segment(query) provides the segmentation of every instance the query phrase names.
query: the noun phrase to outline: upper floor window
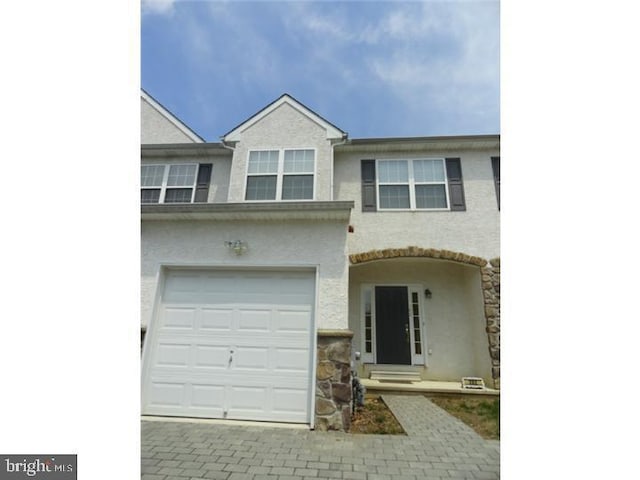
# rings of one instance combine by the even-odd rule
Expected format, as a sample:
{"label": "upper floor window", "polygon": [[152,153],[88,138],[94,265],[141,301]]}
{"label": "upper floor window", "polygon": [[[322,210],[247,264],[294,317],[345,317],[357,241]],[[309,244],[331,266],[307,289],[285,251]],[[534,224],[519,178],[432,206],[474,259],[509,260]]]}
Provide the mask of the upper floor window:
{"label": "upper floor window", "polygon": [[245,199],[257,201],[280,200],[312,200],[314,196],[315,151],[311,149],[287,149],[281,150],[249,151]]}
{"label": "upper floor window", "polygon": [[379,209],[448,209],[448,203],[444,159],[416,159],[412,160],[378,160],[378,183]]}
{"label": "upper floor window", "polygon": [[362,211],[403,210],[455,210],[462,211],[466,209],[463,190],[461,164],[459,158],[419,158],[415,159],[393,159],[361,160],[362,182]]}
{"label": "upper floor window", "polygon": [[205,201],[211,174],[211,164],[158,164],[154,165],[141,165],[141,203],[191,203],[195,201]]}

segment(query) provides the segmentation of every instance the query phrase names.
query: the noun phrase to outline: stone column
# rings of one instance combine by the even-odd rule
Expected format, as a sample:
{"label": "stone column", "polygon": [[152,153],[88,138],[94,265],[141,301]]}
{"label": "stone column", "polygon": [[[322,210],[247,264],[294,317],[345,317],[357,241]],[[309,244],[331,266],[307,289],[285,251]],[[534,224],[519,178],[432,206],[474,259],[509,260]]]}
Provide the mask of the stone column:
{"label": "stone column", "polygon": [[486,330],[488,337],[489,352],[492,364],[492,376],[494,384],[494,388],[500,389],[500,258],[490,260],[490,264],[481,269],[485,316],[486,322]]}
{"label": "stone column", "polygon": [[318,330],[315,412],[315,428],[321,431],[334,430],[349,431],[351,420],[352,382],[351,367],[351,356],[353,331],[349,330]]}

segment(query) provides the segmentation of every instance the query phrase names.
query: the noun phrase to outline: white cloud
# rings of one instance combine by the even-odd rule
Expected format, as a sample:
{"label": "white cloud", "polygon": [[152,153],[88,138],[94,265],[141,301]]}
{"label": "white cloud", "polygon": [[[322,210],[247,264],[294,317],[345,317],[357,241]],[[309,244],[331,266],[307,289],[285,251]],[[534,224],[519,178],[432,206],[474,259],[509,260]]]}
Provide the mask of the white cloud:
{"label": "white cloud", "polygon": [[321,82],[331,78],[334,86],[346,92],[357,90],[359,95],[374,98],[383,91],[406,109],[419,117],[426,112],[440,117],[463,118],[468,122],[475,121],[477,126],[469,126],[468,129],[481,128],[490,122],[489,130],[496,128],[499,104],[499,25],[498,2],[396,2],[385,4],[377,4],[376,8],[361,10],[340,4],[328,9],[317,3],[302,2],[288,5],[282,12],[284,25],[291,38],[309,48],[303,60],[309,71],[321,72],[317,80]]}
{"label": "white cloud", "polygon": [[420,10],[410,8],[395,11],[386,19],[369,32],[369,39],[388,37],[390,49],[373,49],[367,54],[365,62],[372,75],[409,109],[427,112],[437,110],[444,115],[475,121],[478,126],[469,128],[482,128],[482,117],[497,122],[499,103],[499,20],[497,13],[497,3],[486,2],[481,4],[444,4],[425,3]]}
{"label": "white cloud", "polygon": [[173,11],[174,5],[177,0],[141,0],[142,12],[145,13],[163,14],[167,14]]}
{"label": "white cloud", "polygon": [[[496,130],[499,104],[499,2],[392,2],[361,5],[357,2],[332,3],[330,8],[323,2],[260,2],[259,6],[246,2],[187,2],[176,4],[177,0],[143,0],[143,7],[158,13],[175,13],[176,22],[172,23],[171,34],[194,79],[189,81],[194,88],[212,89],[214,78],[218,88],[227,88],[238,96],[252,97],[289,91],[318,108],[326,101],[328,114],[337,101],[341,108],[353,109],[352,103],[345,107],[343,103],[369,99],[362,108],[363,115],[388,109],[394,104],[422,121],[425,112],[450,119],[475,117],[476,125],[491,124],[489,129]],[[455,130],[449,125],[442,125],[442,129]],[[382,117],[375,122],[386,122]]]}

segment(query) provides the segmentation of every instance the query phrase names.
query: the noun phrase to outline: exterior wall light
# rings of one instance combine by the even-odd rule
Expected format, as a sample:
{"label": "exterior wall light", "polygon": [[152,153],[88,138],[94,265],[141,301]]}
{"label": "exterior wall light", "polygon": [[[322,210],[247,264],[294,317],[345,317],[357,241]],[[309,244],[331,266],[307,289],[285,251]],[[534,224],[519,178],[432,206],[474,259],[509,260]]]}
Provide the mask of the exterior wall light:
{"label": "exterior wall light", "polygon": [[429,289],[425,289],[425,296],[428,300],[429,299],[432,297],[432,293]]}
{"label": "exterior wall light", "polygon": [[225,241],[225,245],[231,250],[238,256],[242,255],[248,248],[247,244],[243,242],[240,240],[237,240],[233,241]]}

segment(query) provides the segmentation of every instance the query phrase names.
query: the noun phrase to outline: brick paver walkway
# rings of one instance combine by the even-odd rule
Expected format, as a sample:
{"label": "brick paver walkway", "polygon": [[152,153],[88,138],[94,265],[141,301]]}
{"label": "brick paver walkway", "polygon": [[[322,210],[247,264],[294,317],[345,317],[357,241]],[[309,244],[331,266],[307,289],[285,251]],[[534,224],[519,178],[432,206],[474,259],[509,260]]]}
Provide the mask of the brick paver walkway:
{"label": "brick paver walkway", "polygon": [[438,479],[499,479],[499,442],[484,440],[468,427],[421,396],[383,395],[385,400],[409,435],[358,435],[333,432],[313,432],[308,430],[271,427],[147,421],[142,421],[142,480],[246,479],[261,480],[328,479],[399,480]]}

